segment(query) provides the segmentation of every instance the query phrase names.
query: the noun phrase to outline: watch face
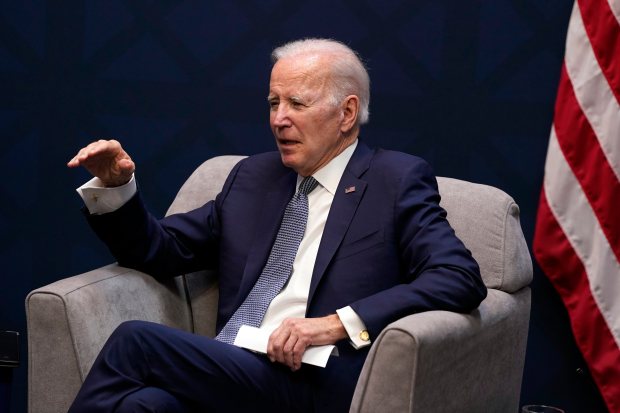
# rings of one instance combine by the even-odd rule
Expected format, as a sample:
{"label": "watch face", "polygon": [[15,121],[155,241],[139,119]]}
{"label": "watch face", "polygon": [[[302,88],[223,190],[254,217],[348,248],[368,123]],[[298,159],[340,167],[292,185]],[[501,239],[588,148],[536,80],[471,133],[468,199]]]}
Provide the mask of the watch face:
{"label": "watch face", "polygon": [[0,331],[0,366],[5,366],[14,367],[19,364],[19,346],[18,341],[19,333],[11,331]]}

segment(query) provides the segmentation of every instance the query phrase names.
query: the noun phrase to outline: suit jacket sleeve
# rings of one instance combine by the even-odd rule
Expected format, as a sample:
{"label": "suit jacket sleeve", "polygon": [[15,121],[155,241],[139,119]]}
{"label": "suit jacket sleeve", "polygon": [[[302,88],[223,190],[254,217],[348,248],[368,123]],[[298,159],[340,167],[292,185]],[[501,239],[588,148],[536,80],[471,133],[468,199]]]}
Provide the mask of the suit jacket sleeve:
{"label": "suit jacket sleeve", "polygon": [[86,207],[83,211],[90,225],[101,240],[105,243],[120,265],[140,270],[159,279],[196,271],[201,269],[217,267],[220,230],[220,208],[228,193],[243,160],[233,168],[226,181],[222,190],[215,200],[207,203],[201,207],[187,213],[171,215],[161,220],[156,219],[145,207],[139,191],[121,208],[113,212],[100,215],[90,215]]}
{"label": "suit jacket sleeve", "polygon": [[394,220],[395,246],[400,262],[402,282],[352,303],[351,306],[365,323],[372,337],[376,337],[387,324],[407,315],[428,310],[446,310],[460,312],[467,312],[475,309],[486,295],[486,289],[480,275],[478,264],[456,235],[446,219],[446,212],[439,205],[440,198],[435,177],[430,167],[426,162],[416,158],[417,162],[409,162],[409,166],[400,176],[396,183],[397,188],[394,198]]}

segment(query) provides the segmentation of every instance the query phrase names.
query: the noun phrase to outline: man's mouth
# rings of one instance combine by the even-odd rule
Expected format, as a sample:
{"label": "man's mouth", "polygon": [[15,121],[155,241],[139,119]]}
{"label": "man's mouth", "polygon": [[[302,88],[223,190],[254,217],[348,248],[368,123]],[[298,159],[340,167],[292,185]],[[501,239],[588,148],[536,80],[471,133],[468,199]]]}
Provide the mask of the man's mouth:
{"label": "man's mouth", "polygon": [[286,139],[278,139],[278,143],[282,146],[290,146],[299,143],[299,141]]}

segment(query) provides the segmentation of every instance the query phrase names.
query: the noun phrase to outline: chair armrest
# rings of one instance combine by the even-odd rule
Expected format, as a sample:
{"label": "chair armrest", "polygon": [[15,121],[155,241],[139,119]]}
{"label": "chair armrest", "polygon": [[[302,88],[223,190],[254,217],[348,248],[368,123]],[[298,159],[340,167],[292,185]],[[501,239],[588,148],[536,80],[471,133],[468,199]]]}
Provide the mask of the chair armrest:
{"label": "chair armrest", "polygon": [[505,412],[518,410],[520,390],[527,338],[530,308],[530,289],[526,287],[513,294],[491,289],[479,308],[470,314],[461,314],[443,311],[432,311],[411,315],[395,322],[386,327],[373,344],[358,381],[350,412],[396,411],[401,412],[461,412],[466,411]]}
{"label": "chair armrest", "polygon": [[164,284],[143,273],[113,264],[93,271],[59,281],[33,291],[26,298],[28,336],[29,412],[66,412],[98,353],[111,333],[121,322],[136,319],[151,321],[191,331],[191,316],[180,277]]}

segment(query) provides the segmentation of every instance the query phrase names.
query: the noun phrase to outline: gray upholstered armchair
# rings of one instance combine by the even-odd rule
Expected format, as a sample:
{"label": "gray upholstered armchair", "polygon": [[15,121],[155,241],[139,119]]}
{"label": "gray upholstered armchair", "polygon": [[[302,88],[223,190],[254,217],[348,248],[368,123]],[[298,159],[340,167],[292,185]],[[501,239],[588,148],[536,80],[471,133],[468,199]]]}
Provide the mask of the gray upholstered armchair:
{"label": "gray upholstered armchair", "polygon": [[[439,178],[442,205],[448,212],[448,220],[479,262],[489,293],[479,309],[467,315],[438,311],[415,314],[392,323],[375,340],[357,385],[351,408],[351,412],[517,412],[526,345],[530,307],[531,261],[519,222],[519,210],[512,198],[496,188],[447,178]],[[147,275],[113,264],[90,272],[62,280],[31,292],[26,299],[29,355],[29,412],[34,413],[65,413],[105,340],[117,325],[125,320],[138,319],[153,321],[210,336],[214,336],[217,301],[217,284],[212,275],[204,272],[181,276],[166,284],[159,283]],[[227,174],[240,157],[226,156],[207,160],[184,184],[168,212],[173,213],[192,209],[213,198],[220,189]]]}

